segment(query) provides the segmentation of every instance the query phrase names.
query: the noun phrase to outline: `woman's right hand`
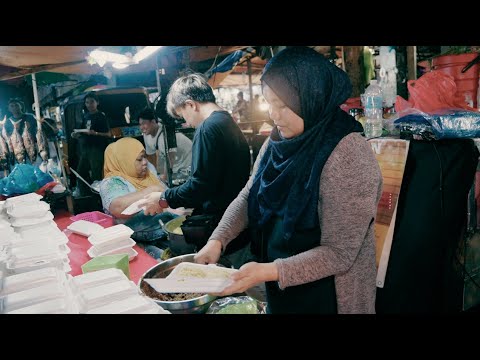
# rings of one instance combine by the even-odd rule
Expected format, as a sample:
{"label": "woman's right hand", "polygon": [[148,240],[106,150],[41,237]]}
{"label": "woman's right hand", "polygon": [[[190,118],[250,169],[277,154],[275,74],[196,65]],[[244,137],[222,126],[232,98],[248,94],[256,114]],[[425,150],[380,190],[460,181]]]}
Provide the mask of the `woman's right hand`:
{"label": "woman's right hand", "polygon": [[147,195],[144,197],[145,201],[144,208],[145,206],[144,213],[147,215],[154,215],[159,214],[163,212],[163,208],[160,206],[159,201],[162,194],[162,192],[151,192],[151,193]]}
{"label": "woman's right hand", "polygon": [[209,240],[205,245],[194,257],[194,262],[202,264],[216,264],[219,260],[221,255],[222,247],[222,243],[218,240]]}

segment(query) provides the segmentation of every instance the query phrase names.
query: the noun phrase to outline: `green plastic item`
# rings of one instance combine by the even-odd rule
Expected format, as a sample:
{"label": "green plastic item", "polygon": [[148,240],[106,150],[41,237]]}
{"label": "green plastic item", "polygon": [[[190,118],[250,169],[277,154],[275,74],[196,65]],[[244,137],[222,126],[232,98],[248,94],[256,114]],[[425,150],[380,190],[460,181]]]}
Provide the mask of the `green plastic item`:
{"label": "green plastic item", "polygon": [[86,273],[105,269],[110,268],[116,268],[122,270],[129,280],[130,278],[129,259],[128,254],[114,254],[112,255],[108,255],[98,256],[87,262],[81,266],[83,273]]}

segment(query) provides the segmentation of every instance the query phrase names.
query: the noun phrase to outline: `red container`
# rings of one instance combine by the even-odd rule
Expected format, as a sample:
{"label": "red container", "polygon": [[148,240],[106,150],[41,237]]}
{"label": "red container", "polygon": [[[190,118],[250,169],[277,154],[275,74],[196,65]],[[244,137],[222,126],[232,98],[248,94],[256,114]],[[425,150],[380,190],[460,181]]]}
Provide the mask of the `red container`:
{"label": "red container", "polygon": [[474,65],[464,73],[461,72],[464,67],[478,56],[478,53],[466,53],[468,54],[450,55],[443,55],[432,59],[432,67],[433,71],[440,71],[453,77],[457,86],[457,90],[456,94],[463,97],[468,105],[473,105],[476,109],[477,105],[477,93],[478,89],[480,64],[478,63]]}

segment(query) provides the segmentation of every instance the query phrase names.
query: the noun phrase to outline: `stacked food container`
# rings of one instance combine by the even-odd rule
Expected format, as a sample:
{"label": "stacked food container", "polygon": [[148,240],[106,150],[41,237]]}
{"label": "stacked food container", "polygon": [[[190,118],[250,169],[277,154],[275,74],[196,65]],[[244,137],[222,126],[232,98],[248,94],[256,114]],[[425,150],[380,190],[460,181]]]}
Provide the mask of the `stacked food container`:
{"label": "stacked food container", "polygon": [[164,310],[152,300],[141,294],[136,286],[118,269],[107,269],[72,277],[53,267],[49,267],[6,277],[0,280],[0,313],[9,314],[53,314],[57,313],[70,314],[163,314],[170,313]]}
{"label": "stacked food container", "polygon": [[4,271],[4,276],[19,274],[48,267],[53,267],[67,274],[71,269],[68,256],[70,250],[67,245],[69,239],[58,228],[53,220],[53,216],[47,203],[40,201],[42,197],[33,193],[7,199],[3,205],[1,218],[2,234],[3,254],[0,258],[0,271]]}
{"label": "stacked food container", "polygon": [[88,241],[93,245],[87,252],[89,256],[93,258],[98,256],[127,253],[131,262],[138,254],[132,247],[137,243],[129,237],[135,232],[128,227],[122,224],[119,224],[96,232],[89,236]]}
{"label": "stacked food container", "polygon": [[74,296],[76,304],[80,313],[87,314],[165,314],[170,312],[164,310],[151,299],[141,294],[135,284],[127,278],[120,269],[110,268],[80,275],[70,279],[70,288]]}

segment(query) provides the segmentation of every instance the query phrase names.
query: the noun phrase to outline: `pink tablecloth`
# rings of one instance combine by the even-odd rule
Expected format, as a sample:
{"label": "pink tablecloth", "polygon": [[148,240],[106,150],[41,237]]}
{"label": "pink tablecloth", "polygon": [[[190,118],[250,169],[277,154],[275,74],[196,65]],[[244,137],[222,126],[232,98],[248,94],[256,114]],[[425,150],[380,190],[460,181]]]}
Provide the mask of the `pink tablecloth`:
{"label": "pink tablecloth", "polygon": [[[75,276],[82,273],[81,266],[91,259],[87,253],[87,251],[91,246],[86,237],[77,234],[71,233],[67,229],[66,233],[69,239],[68,245],[71,250],[69,255],[71,270],[70,275]],[[139,254],[129,263],[131,280],[137,283],[140,277],[149,269],[159,263],[136,244],[134,248]],[[57,211],[54,220],[60,230],[66,229],[73,221],[69,219],[72,215],[66,211]]]}

